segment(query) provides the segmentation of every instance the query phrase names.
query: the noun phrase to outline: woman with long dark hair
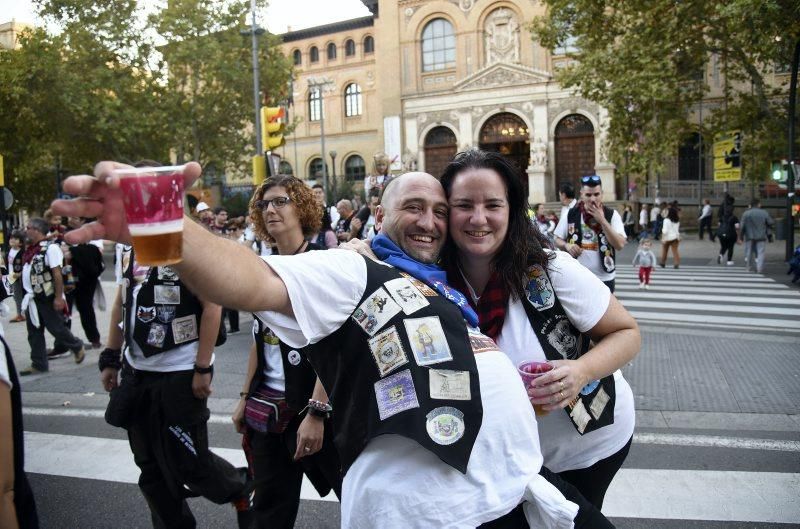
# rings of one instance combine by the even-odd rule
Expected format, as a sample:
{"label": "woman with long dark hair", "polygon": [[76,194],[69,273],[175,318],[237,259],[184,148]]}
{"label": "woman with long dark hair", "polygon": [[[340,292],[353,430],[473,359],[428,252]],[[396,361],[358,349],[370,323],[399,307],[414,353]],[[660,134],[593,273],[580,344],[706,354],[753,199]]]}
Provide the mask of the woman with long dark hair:
{"label": "woman with long dark hair", "polygon": [[619,370],[638,353],[641,338],[635,321],[600,280],[565,252],[555,252],[527,218],[524,192],[515,170],[501,155],[474,149],[458,154],[445,170],[441,180],[450,205],[449,236],[441,258],[451,284],[468,295],[469,301],[479,315],[481,332],[493,338],[516,365],[529,360],[548,361],[554,368],[534,381],[528,389],[532,404],[542,407],[547,414],[538,418],[544,464],[580,491],[596,508],[601,508],[606,490],[628,454],[634,426],[633,393]]}
{"label": "woman with long dark hair", "polygon": [[[248,368],[239,402],[231,418],[238,431],[244,434],[243,445],[256,485],[253,503],[257,527],[292,528],[298,511],[303,473],[307,474],[321,496],[333,489],[340,496],[341,482],[337,452],[333,446],[329,422],[328,398],[312,367],[298,352],[280,342],[272,331],[255,317],[253,332],[255,341],[250,351]],[[311,190],[300,179],[285,176],[267,179],[255,192],[250,202],[250,215],[257,238],[274,245],[279,255],[297,254],[320,248],[305,240],[320,229],[319,209]]]}

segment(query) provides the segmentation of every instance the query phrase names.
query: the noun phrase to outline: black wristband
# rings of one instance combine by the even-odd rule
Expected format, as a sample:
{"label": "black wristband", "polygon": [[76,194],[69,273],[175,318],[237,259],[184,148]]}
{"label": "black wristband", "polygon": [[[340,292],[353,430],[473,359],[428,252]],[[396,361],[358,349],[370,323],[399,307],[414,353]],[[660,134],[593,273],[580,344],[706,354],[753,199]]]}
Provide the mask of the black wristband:
{"label": "black wristband", "polygon": [[121,353],[120,349],[105,348],[100,354],[98,362],[99,371],[102,371],[107,368],[112,368],[118,371],[122,368],[121,358],[120,360]]}
{"label": "black wristband", "polygon": [[194,369],[195,372],[199,374],[206,374],[213,373],[213,364],[208,366],[209,367],[201,367],[195,364]]}
{"label": "black wristband", "polygon": [[309,406],[307,409],[307,413],[312,416],[327,419],[330,417],[330,412],[322,411],[313,407]]}

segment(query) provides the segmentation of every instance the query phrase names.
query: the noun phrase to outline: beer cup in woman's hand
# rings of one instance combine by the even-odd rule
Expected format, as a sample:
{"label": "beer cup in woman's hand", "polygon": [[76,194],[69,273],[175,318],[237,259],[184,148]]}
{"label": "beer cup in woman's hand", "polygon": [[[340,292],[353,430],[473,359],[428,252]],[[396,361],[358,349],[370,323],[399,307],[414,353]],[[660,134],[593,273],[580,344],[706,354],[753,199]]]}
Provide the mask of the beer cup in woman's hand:
{"label": "beer cup in woman's hand", "polygon": [[[553,369],[553,365],[547,362],[529,361],[524,361],[518,365],[518,371],[523,381],[526,392],[532,381]],[[541,405],[534,404],[533,406],[536,414],[540,416],[545,415],[548,413]]]}

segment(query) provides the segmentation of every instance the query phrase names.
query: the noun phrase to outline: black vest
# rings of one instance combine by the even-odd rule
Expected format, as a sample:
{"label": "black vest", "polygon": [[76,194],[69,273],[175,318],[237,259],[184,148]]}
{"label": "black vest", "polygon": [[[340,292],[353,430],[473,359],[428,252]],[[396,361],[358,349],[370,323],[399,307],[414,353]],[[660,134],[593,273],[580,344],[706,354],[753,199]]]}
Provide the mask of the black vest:
{"label": "black vest", "polygon": [[130,324],[130,316],[133,305],[133,292],[135,284],[133,275],[135,254],[131,247],[127,268],[123,272],[125,293],[124,304],[124,325],[126,342],[130,344],[133,339],[146,358],[199,340],[199,332],[203,308],[197,297],[180,281],[176,272],[169,266],[150,267],[147,276],[137,294],[135,322],[132,330]]}
{"label": "black vest", "polygon": [[42,298],[52,296],[55,294],[51,268],[46,262],[46,256],[47,250],[51,243],[48,241],[41,241],[39,244],[39,249],[31,260],[30,277],[34,298]]}
{"label": "black vest", "polygon": [[17,274],[21,274],[23,267],[23,257],[24,251],[21,247],[17,253],[14,258],[9,265],[11,267],[11,271]]}
{"label": "black vest", "polygon": [[[601,230],[597,235],[598,237],[599,255],[602,268],[608,273],[612,273],[615,269],[615,249],[609,242],[605,233]],[[570,209],[567,216],[568,226],[567,242],[580,245],[582,241],[582,221],[580,209],[577,206]],[[614,210],[604,206],[604,217],[610,224]]]}
{"label": "black vest", "polygon": [[[591,339],[588,333],[581,333],[569,320],[555,292],[546,270],[537,264],[528,268],[529,282],[525,290],[525,298],[522,303],[529,321],[548,360],[575,360],[587,352]],[[586,385],[575,399],[565,409],[580,435],[614,423],[615,386],[613,374],[599,380],[593,381]]]}
{"label": "black vest", "polygon": [[333,407],[334,441],[339,453],[344,474],[372,438],[382,434],[398,434],[413,440],[436,455],[447,464],[465,473],[474,442],[482,423],[482,408],[477,367],[465,321],[458,307],[423,284],[393,268],[365,258],[367,273],[366,289],[355,311],[339,329],[316,344],[306,347],[304,351],[326,389]]}

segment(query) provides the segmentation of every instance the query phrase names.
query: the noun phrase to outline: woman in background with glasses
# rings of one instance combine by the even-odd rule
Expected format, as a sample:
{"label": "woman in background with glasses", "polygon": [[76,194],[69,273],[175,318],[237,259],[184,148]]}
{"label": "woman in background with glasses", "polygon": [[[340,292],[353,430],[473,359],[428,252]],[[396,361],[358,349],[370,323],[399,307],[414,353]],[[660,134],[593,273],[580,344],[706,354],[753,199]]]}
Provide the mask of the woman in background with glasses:
{"label": "woman in background with glasses", "polygon": [[[332,441],[328,418],[330,411],[327,396],[312,367],[300,353],[279,341],[272,331],[254,317],[254,343],[250,351],[247,373],[239,401],[232,418],[237,430],[244,434],[243,445],[256,485],[253,503],[257,527],[293,528],[298,509],[303,473],[307,474],[322,497],[332,489],[339,496],[341,488],[338,457]],[[279,255],[292,255],[320,248],[305,239],[320,229],[319,209],[311,189],[295,177],[268,178],[256,191],[251,199],[249,211],[257,237],[274,245]]]}

